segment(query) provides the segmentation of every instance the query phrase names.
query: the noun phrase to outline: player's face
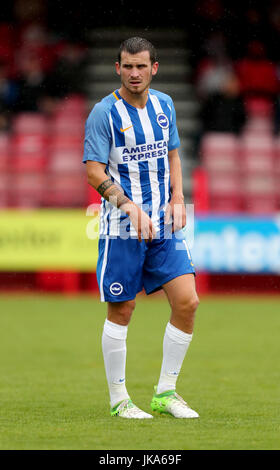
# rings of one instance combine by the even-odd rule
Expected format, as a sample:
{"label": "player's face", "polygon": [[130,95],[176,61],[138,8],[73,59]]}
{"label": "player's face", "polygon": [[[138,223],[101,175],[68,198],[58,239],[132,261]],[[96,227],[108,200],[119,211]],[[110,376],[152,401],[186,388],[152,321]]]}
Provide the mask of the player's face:
{"label": "player's face", "polygon": [[151,63],[149,51],[143,51],[136,54],[130,54],[124,50],[121,55],[121,63],[116,62],[116,70],[121,78],[122,86],[126,88],[126,90],[133,94],[142,94],[149,86],[151,82],[153,76],[157,73],[158,67],[158,63],[156,62],[153,64]]}

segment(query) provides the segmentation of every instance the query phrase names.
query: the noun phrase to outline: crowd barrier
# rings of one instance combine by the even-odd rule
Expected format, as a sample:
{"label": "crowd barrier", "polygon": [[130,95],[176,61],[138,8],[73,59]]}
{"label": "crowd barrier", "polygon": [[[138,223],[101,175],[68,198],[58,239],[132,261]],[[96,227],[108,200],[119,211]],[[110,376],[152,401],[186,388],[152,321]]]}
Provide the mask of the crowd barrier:
{"label": "crowd barrier", "polygon": [[[92,205],[87,209],[66,209],[4,210],[0,211],[0,279],[9,273],[22,273],[21,281],[24,285],[23,272],[29,283],[34,272],[36,281],[34,285],[42,289],[75,292],[80,291],[85,282],[80,280],[85,277],[88,290],[97,291],[96,270],[98,251],[98,214],[96,205]],[[249,276],[274,276],[273,291],[280,293],[280,219],[280,215],[256,216],[246,214],[220,215],[208,214],[194,215],[194,223],[185,232],[197,273],[198,292],[202,293],[211,292],[211,277],[219,280],[219,286],[223,285],[222,278],[233,276],[241,283]],[[17,276],[10,276],[10,281],[15,280]],[[255,282],[258,290],[260,288],[259,283]]]}

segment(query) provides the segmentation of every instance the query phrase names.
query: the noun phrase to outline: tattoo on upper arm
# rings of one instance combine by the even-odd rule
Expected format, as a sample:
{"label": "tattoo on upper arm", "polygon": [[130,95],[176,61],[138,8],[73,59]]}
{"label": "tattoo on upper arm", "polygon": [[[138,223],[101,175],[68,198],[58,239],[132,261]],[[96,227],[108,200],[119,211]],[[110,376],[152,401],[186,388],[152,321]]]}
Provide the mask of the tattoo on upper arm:
{"label": "tattoo on upper arm", "polygon": [[114,185],[114,184],[110,178],[106,180],[98,186],[97,191],[102,196],[103,196],[106,190],[113,185]]}

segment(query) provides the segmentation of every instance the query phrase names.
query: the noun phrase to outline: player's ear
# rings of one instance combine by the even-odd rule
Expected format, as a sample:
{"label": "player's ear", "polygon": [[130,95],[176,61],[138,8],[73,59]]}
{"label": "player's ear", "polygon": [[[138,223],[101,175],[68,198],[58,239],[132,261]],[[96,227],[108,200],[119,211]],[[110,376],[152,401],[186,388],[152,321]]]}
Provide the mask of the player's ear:
{"label": "player's ear", "polygon": [[157,74],[159,66],[159,63],[158,62],[154,62],[152,66],[152,74],[153,76]]}
{"label": "player's ear", "polygon": [[120,75],[120,63],[119,62],[115,62],[115,68],[118,75]]}

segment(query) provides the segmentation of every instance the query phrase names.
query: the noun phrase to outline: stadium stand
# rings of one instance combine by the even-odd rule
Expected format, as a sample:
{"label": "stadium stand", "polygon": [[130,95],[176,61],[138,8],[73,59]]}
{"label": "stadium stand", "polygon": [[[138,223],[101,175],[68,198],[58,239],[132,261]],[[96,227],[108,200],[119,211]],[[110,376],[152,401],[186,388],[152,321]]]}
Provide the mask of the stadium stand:
{"label": "stadium stand", "polygon": [[[83,169],[81,158],[83,145],[84,125],[86,116],[84,108],[86,98],[73,96],[68,98],[66,103],[62,110],[59,108],[65,104],[60,102],[57,111],[47,116],[40,112],[24,112],[16,114],[11,123],[9,132],[2,133],[0,137],[0,164],[1,172],[5,172],[14,183],[13,194],[12,200],[9,195],[9,188],[7,188],[6,200],[8,206],[19,207],[63,206],[71,206],[87,207],[87,190],[84,180],[81,176]],[[37,190],[42,183],[42,190],[51,187],[51,195],[39,197]],[[34,199],[32,199],[32,188],[33,186]],[[4,186],[2,186],[1,194],[4,190]],[[4,196],[0,199],[4,201]],[[27,193],[31,196],[26,197]]]}
{"label": "stadium stand", "polygon": [[209,178],[209,189],[210,211],[231,210],[253,213],[272,213],[280,209],[279,191],[277,183],[279,179],[278,166],[278,138],[274,131],[274,125],[273,104],[272,100],[262,96],[244,98],[246,113],[246,121],[240,133],[208,132],[204,133],[201,140],[200,148],[201,164],[206,171]]}
{"label": "stadium stand", "polygon": [[[279,115],[279,62],[272,39],[278,35],[277,22],[277,6],[271,3],[265,12],[260,5],[248,6],[237,8],[231,7],[230,16],[226,14],[225,3],[217,0],[213,2],[202,1],[194,10],[197,22],[204,25],[205,37],[199,27],[193,26],[193,51],[195,47],[195,40],[201,39],[201,45],[195,57],[194,66],[198,98],[201,103],[203,113],[201,116],[203,125],[198,147],[198,156],[197,165],[203,168],[209,181],[208,186],[210,211],[233,210],[245,213],[271,214],[280,209],[279,190],[279,159],[278,155]],[[225,87],[233,75],[235,79],[235,96],[244,101],[245,119],[241,126],[234,126],[234,120],[227,115],[231,112],[228,106],[221,111],[225,95]],[[209,101],[212,107],[209,112]]]}
{"label": "stadium stand", "polygon": [[[280,163],[279,110],[277,106],[280,93],[277,51],[271,49],[276,32],[271,21],[272,15],[258,15],[260,24],[255,28],[246,14],[239,17],[240,10],[246,13],[246,6],[232,7],[232,15],[224,15],[224,8],[214,8],[216,3],[222,6],[224,2],[203,0],[190,7],[190,21],[182,29],[174,50],[169,46],[173,33],[155,32],[155,36],[160,43],[161,61],[166,74],[158,85],[164,91],[174,93],[178,125],[182,139],[182,167],[188,172],[193,170],[192,176],[185,175],[187,200],[192,198],[197,210],[224,213],[270,214],[280,210]],[[113,72],[107,61],[113,57],[111,29],[102,36],[101,19],[91,26],[92,49],[88,50],[87,42],[72,43],[70,36],[54,34],[45,21],[46,6],[41,6],[38,12],[18,7],[24,3],[19,0],[15,4],[14,17],[9,21],[0,21],[0,77],[5,86],[0,88],[0,208],[86,208],[90,202],[99,202],[100,198],[94,190],[88,187],[81,159],[83,150],[84,125],[91,103],[117,82],[105,78]],[[76,290],[79,282],[75,273],[70,273],[64,285]],[[50,274],[37,276],[39,286],[51,285]],[[91,85],[90,94],[81,84],[81,75],[87,76]],[[270,31],[266,39],[262,31]],[[230,44],[224,32],[229,32]],[[206,114],[196,112],[200,108]],[[171,57],[174,63],[170,69]],[[122,31],[117,31],[119,39]],[[106,66],[102,61],[106,57]],[[149,38],[153,37],[150,29]]]}
{"label": "stadium stand", "polygon": [[[7,172],[1,183],[1,204],[11,206],[30,204],[34,207],[87,206],[89,192],[81,175],[83,167],[80,163],[83,141],[84,123],[88,108],[86,93],[76,93],[77,88],[69,71],[71,60],[75,71],[78,62],[84,58],[83,45],[76,46],[64,38],[54,40],[46,26],[34,19],[16,26],[5,23],[0,24],[1,58],[8,66],[9,73],[7,78],[18,91],[18,98],[9,117],[9,129],[2,133],[0,144],[0,172]],[[209,112],[209,100],[211,96],[211,120],[215,130],[203,129],[200,138],[199,153],[201,161],[196,156],[196,166],[200,163],[209,176],[210,210],[254,210],[248,200],[250,193],[257,190],[259,180],[261,193],[266,185],[254,176],[254,185],[252,173],[262,172],[268,183],[272,181],[269,175],[276,171],[278,151],[274,133],[274,118],[273,99],[277,96],[279,87],[275,63],[270,60],[263,38],[257,38],[253,41],[245,36],[243,27],[244,54],[234,57],[227,43],[223,29],[223,22],[207,13],[207,2],[203,2],[203,9],[195,9],[196,17],[205,24],[204,46],[198,51],[194,68],[199,102],[207,102]],[[34,97],[37,101],[28,107],[19,100],[23,76],[35,74],[40,84],[39,96],[34,91]],[[34,191],[38,196],[28,204],[26,185],[34,180],[34,187],[44,180],[52,187],[41,197]],[[241,114],[225,121],[223,113],[229,114],[229,104],[242,97],[247,118],[243,123]],[[16,194],[11,200],[5,178],[14,176],[17,183]],[[279,207],[279,197],[272,197],[276,184],[271,186],[271,193],[268,198],[272,207]],[[69,94],[69,83],[59,83],[53,79],[56,75],[62,79],[71,76],[72,88]],[[183,167],[190,169],[188,151],[183,151]],[[180,110],[178,126],[184,128],[184,117]],[[76,191],[67,190],[67,185],[75,184]],[[231,133],[230,128],[236,119],[240,119]],[[187,53],[185,60],[190,68],[191,62]],[[219,110],[216,121],[213,109]],[[232,21],[231,34],[236,34]],[[195,38],[195,32],[190,27],[190,32]],[[21,8],[17,8],[17,21]],[[89,65],[88,70],[93,70],[93,65]],[[218,129],[223,123],[223,130]],[[21,192],[26,195],[21,199]],[[20,53],[21,59],[17,60]]]}

